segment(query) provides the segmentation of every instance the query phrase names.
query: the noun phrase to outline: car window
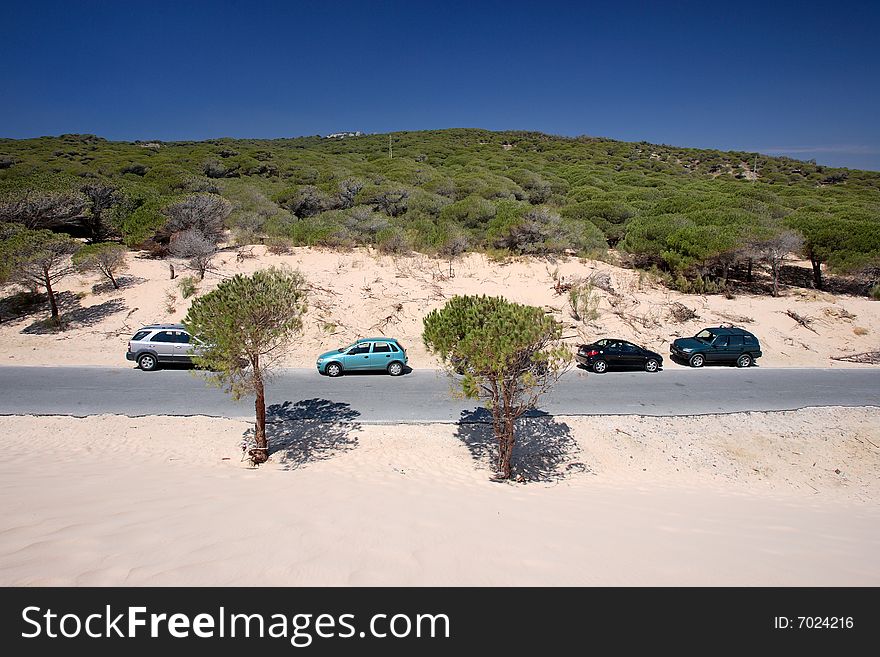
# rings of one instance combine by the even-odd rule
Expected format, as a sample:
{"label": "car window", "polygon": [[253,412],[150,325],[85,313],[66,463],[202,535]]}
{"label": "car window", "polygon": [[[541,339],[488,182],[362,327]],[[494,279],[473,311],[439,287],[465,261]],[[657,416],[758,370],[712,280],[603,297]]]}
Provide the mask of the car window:
{"label": "car window", "polygon": [[600,347],[603,347],[607,345],[608,344],[608,340],[607,339],[604,339],[597,341],[595,344]]}
{"label": "car window", "polygon": [[623,342],[625,343],[620,343],[620,350],[624,352],[630,353],[635,351],[635,347],[633,345]]}
{"label": "car window", "polygon": [[749,335],[745,335],[744,338],[744,344],[749,345],[755,345],[756,343],[754,336]]}
{"label": "car window", "polygon": [[348,355],[364,354],[369,353],[371,343],[362,343],[355,346],[348,351]]}
{"label": "car window", "polygon": [[187,333],[182,331],[176,333],[176,342],[184,344],[190,344],[190,335]]}
{"label": "car window", "polygon": [[148,334],[149,336],[150,331],[146,330],[141,330],[143,331],[139,331],[132,337],[132,341],[140,341],[144,339]]}
{"label": "car window", "polygon": [[712,344],[715,346],[719,346],[719,347],[728,345],[728,336],[717,336]]}
{"label": "car window", "polygon": [[388,343],[374,343],[373,353],[390,353],[391,349]]}
{"label": "car window", "polygon": [[707,329],[705,329],[696,334],[695,338],[701,340],[708,342],[711,342],[714,337],[715,337],[713,333]]}
{"label": "car window", "polygon": [[396,344],[392,343],[387,343],[392,351],[394,352],[398,352],[399,350]]}
{"label": "car window", "polygon": [[403,345],[398,342],[397,342],[396,346],[400,348],[401,351],[405,351],[405,349]]}
{"label": "car window", "polygon": [[739,335],[732,335],[729,339],[729,346],[734,347],[739,347],[743,346],[743,336]]}
{"label": "car window", "polygon": [[159,331],[149,340],[152,342],[162,342],[173,343],[177,341],[177,339],[172,331]]}

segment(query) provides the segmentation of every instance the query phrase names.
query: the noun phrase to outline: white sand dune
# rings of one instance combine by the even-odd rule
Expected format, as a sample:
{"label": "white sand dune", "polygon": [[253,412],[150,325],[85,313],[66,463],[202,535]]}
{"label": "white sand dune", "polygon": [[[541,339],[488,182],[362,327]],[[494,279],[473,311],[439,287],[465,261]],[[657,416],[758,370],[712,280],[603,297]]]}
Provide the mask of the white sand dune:
{"label": "white sand dune", "polygon": [[[256,257],[238,260],[241,249],[225,251],[216,259],[216,269],[199,286],[199,294],[212,289],[224,277],[277,264],[301,269],[314,288],[303,334],[282,364],[291,367],[313,367],[315,355],[364,336],[393,335],[407,346],[413,367],[437,367],[437,360],[426,353],[421,339],[422,317],[455,294],[491,294],[546,308],[566,323],[565,337],[573,344],[606,336],[627,338],[666,354],[672,338],[693,335],[704,326],[735,322],[758,334],[765,354],[760,363],[765,366],[842,367],[855,365],[830,359],[837,355],[877,350],[880,331],[880,303],[866,298],[839,296],[803,289],[785,290],[785,297],[742,295],[730,300],[722,296],[682,295],[650,283],[649,277],[602,262],[560,257],[553,262],[526,257],[499,264],[475,253],[453,263],[454,276],[450,278],[449,263],[424,256],[392,257],[361,249],[346,253],[299,247],[290,255],[270,255],[261,247],[251,248]],[[0,323],[0,365],[95,365],[132,367],[124,358],[126,342],[139,326],[162,321],[179,321],[185,314],[191,300],[182,298],[177,280],[169,280],[168,262],[131,255],[125,288],[116,292],[106,284],[93,290],[96,278],[67,278],[57,286],[74,307],[70,329],[61,333],[35,332],[34,322],[46,316],[46,312]],[[567,281],[599,272],[609,275],[614,294],[600,292],[599,318],[589,325],[573,321],[568,313],[566,296],[554,293],[554,275]],[[670,316],[672,304],[678,301],[697,313],[699,318],[680,324]],[[812,332],[784,313],[788,309],[812,320]],[[182,262],[176,268],[185,275]],[[86,295],[77,301],[72,294]]]}
{"label": "white sand dune", "polygon": [[610,417],[545,419],[521,430],[523,467],[545,479],[527,484],[493,484],[486,461],[474,461],[471,453],[485,436],[479,432],[463,435],[456,425],[298,424],[283,428],[291,442],[257,471],[242,464],[239,443],[249,423],[198,417],[2,417],[0,423],[4,458],[0,467],[0,585],[880,585],[880,410],[827,408],[780,413],[755,413],[687,418]]}

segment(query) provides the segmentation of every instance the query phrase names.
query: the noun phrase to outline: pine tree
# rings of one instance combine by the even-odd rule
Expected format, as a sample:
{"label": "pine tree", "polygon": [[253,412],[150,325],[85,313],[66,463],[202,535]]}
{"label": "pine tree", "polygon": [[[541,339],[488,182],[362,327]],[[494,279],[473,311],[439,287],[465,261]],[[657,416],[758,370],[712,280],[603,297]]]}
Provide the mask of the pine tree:
{"label": "pine tree", "polygon": [[57,234],[49,230],[33,230],[11,226],[5,231],[0,250],[9,279],[37,291],[41,287],[46,290],[51,310],[51,319],[54,324],[60,325],[60,318],[55,291],[53,285],[65,277],[75,272],[70,258],[82,247],[79,242],[63,234]]}
{"label": "pine tree", "polygon": [[252,393],[255,397],[255,446],[248,453],[254,464],[265,462],[270,454],[266,431],[265,380],[293,338],[302,329],[302,317],[307,309],[305,280],[300,273],[271,268],[255,272],[252,276],[237,275],[221,283],[215,290],[193,301],[184,321],[186,328],[204,344],[193,360],[197,366],[209,371],[208,377],[236,399]]}
{"label": "pine tree", "polygon": [[503,298],[482,296],[454,296],[443,308],[432,311],[424,320],[423,340],[428,349],[438,355],[450,370],[462,374],[461,387],[467,397],[484,399],[493,416],[493,432],[498,444],[497,472],[502,478],[509,479],[513,475],[511,457],[515,442],[515,424],[517,419],[536,406],[539,398],[552,387],[571,362],[569,351],[559,344],[562,325],[539,308],[510,302]]}
{"label": "pine tree", "polygon": [[116,290],[120,289],[115,275],[125,268],[127,250],[124,246],[114,243],[98,243],[83,247],[73,258],[74,264],[81,273],[97,272],[106,277]]}

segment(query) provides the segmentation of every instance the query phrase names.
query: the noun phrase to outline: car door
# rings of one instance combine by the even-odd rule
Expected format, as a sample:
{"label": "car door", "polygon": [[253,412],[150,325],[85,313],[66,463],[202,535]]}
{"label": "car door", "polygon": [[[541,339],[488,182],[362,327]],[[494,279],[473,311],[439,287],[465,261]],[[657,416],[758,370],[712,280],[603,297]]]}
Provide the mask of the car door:
{"label": "car door", "polygon": [[619,342],[608,342],[603,349],[600,350],[600,355],[610,366],[619,366],[621,363],[621,350]]}
{"label": "car door", "polygon": [[726,360],[734,361],[744,352],[743,339],[743,335],[730,335],[727,350],[727,356]]}
{"label": "car door", "polygon": [[350,349],[346,354],[344,358],[344,368],[348,371],[365,369],[369,366],[370,352],[372,343],[359,343]]}
{"label": "car door", "polygon": [[392,354],[391,346],[385,342],[374,342],[369,362],[370,369],[386,369],[391,360]]}
{"label": "car door", "polygon": [[643,364],[643,360],[638,347],[630,343],[622,342],[620,345],[620,365],[627,367],[635,367]]}
{"label": "car door", "polygon": [[159,360],[168,362],[174,360],[175,338],[172,331],[158,331],[150,340],[150,346],[155,352]]}
{"label": "car door", "polygon": [[191,347],[192,347],[190,335],[184,331],[175,331],[174,334],[176,341],[174,345],[174,360],[182,362],[191,362]]}
{"label": "car door", "polygon": [[725,360],[729,357],[728,352],[729,335],[717,335],[714,339],[710,348],[706,353],[706,360],[710,362],[720,362]]}

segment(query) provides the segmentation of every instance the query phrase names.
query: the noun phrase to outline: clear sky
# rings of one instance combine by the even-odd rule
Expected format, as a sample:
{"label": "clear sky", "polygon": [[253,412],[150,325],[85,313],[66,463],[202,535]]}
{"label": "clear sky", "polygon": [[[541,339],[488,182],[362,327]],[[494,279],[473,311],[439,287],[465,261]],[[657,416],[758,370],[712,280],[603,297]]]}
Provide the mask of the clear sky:
{"label": "clear sky", "polygon": [[322,134],[344,130],[379,132],[462,127],[535,130],[562,135],[589,135],[676,145],[779,153],[832,165],[880,170],[880,2],[662,2],[372,1],[90,1],[1,0],[0,19],[0,136],[17,138],[73,132],[92,133],[111,139],[203,139],[223,136],[260,138]]}

